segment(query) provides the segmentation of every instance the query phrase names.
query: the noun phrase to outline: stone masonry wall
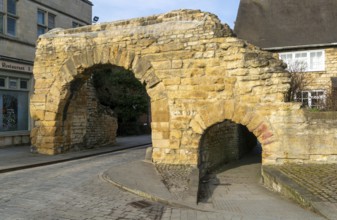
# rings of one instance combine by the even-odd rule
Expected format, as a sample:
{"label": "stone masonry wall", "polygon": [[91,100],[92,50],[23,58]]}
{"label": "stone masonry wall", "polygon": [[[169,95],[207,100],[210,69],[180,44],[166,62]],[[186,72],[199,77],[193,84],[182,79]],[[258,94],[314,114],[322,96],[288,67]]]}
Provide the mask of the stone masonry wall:
{"label": "stone masonry wall", "polygon": [[79,91],[74,91],[73,97],[71,99],[67,112],[67,116],[64,122],[65,131],[64,134],[66,140],[64,144],[64,151],[73,150],[77,150],[85,148],[92,148],[103,145],[114,143],[116,139],[117,125],[117,119],[114,117],[111,109],[100,104],[96,94],[96,91],[90,79],[84,85],[80,84],[81,88],[74,88]]}
{"label": "stone masonry wall", "polygon": [[87,148],[92,148],[107,144],[115,143],[116,138],[117,126],[117,119],[114,117],[111,109],[100,104],[96,94],[96,92],[91,80],[89,80],[83,84],[83,82],[75,82],[71,97],[69,100],[69,105],[65,109],[63,121],[63,145],[59,146],[59,148],[55,149],[56,153]]}
{"label": "stone masonry wall", "polygon": [[210,172],[214,170],[220,166],[231,161],[239,159],[239,147],[240,143],[239,136],[239,125],[226,120],[224,122],[214,125],[206,130],[201,140],[200,145],[200,164],[202,165],[201,172],[202,177],[206,172]]}
{"label": "stone masonry wall", "polygon": [[86,148],[89,148],[107,144],[111,144],[116,142],[116,137],[118,126],[118,122],[117,118],[113,115],[113,111],[108,107],[101,105],[97,96],[96,91],[91,80],[87,84],[87,88],[88,92],[87,95],[88,103],[87,107],[88,111],[87,115],[88,119],[87,120],[86,133],[84,137],[84,143],[86,144]]}
{"label": "stone masonry wall", "polygon": [[[280,134],[283,137],[281,141],[284,153],[283,156],[277,159],[277,164],[294,163],[306,164],[315,163],[325,164],[328,163],[337,163],[337,112],[312,112],[309,110],[304,111],[299,109],[297,113],[289,111],[287,112],[288,122],[283,125]],[[281,113],[285,115],[285,112]]]}
{"label": "stone masonry wall", "polygon": [[[64,145],[64,133],[67,128],[63,126],[62,121],[72,93],[72,87],[76,81],[87,81],[91,75],[90,69],[103,65],[115,65],[133,71],[137,79],[144,83],[151,100],[152,124],[153,161],[156,163],[197,165],[199,160],[199,150],[201,137],[208,128],[226,120],[245,126],[256,136],[263,148],[263,164],[275,164],[289,162],[313,162],[320,161],[319,157],[336,154],[336,125],[327,130],[330,140],[325,142],[322,135],[305,129],[311,129],[310,119],[306,118],[298,103],[284,103],[284,94],[289,88],[289,74],[285,71],[283,63],[271,53],[264,51],[235,37],[227,25],[223,25],[215,15],[197,10],[179,10],[164,14],[130,20],[99,24],[68,30],[54,30],[39,38],[34,66],[35,92],[31,100],[31,114],[35,121],[35,127],[31,130],[32,143],[40,153],[53,154],[58,147]],[[330,157],[327,163],[337,163],[337,159]],[[315,148],[320,148],[320,152],[313,152]],[[325,143],[325,148],[319,145]],[[320,143],[314,139],[321,139]]]}

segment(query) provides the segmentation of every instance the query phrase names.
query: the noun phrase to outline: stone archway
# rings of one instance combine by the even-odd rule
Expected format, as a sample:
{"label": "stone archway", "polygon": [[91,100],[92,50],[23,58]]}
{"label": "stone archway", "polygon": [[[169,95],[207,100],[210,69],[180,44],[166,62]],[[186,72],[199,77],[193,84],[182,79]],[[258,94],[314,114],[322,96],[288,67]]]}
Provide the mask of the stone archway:
{"label": "stone archway", "polygon": [[[132,51],[128,53],[121,52],[113,53],[109,53],[110,58],[106,60],[105,56],[97,58],[91,53],[93,60],[88,62],[88,53],[80,49],[76,52],[81,55],[72,56],[65,61],[60,68],[58,75],[54,81],[50,82],[45,77],[46,72],[42,72],[41,80],[36,77],[35,92],[31,103],[31,114],[35,121],[35,126],[32,131],[32,144],[39,153],[52,154],[61,153],[77,145],[98,144],[102,143],[90,139],[90,133],[95,129],[90,122],[89,112],[86,111],[92,103],[83,102],[83,98],[86,102],[93,98],[92,92],[93,86],[88,86],[87,81],[91,77],[93,70],[101,66],[114,65],[132,69],[135,73],[136,78],[147,85],[147,91],[151,97],[152,105],[157,109],[156,114],[152,116],[154,125],[157,122],[168,122],[168,110],[167,97],[162,84],[153,73],[151,66],[147,61],[135,56]],[[110,137],[114,135],[110,130],[116,127],[116,119],[109,117],[109,114],[103,114],[102,120],[95,123],[100,124],[101,133],[106,132],[106,138]],[[97,97],[95,103],[98,108],[102,108],[98,103]],[[113,51],[116,48],[110,48],[109,51]],[[34,75],[36,76],[40,75],[38,71]],[[70,109],[75,112],[69,114]],[[75,135],[71,131],[76,131]],[[109,139],[108,141],[103,143],[109,143]],[[46,91],[41,93],[36,92]]]}
{"label": "stone archway", "polygon": [[55,154],[65,145],[64,134],[67,129],[64,125],[64,109],[72,93],[72,88],[78,82],[83,82],[90,78],[91,73],[90,69],[102,65],[113,65],[122,67],[133,71],[137,79],[147,84],[146,90],[151,100],[152,122],[153,161],[157,163],[197,165],[200,138],[205,129],[226,119],[244,125],[257,136],[264,149],[263,164],[283,163],[294,158],[305,160],[310,157],[312,147],[296,149],[289,147],[290,140],[300,147],[305,139],[297,140],[298,135],[305,135],[293,126],[299,121],[305,126],[310,126],[306,117],[298,104],[284,103],[284,93],[289,89],[289,79],[284,65],[277,57],[235,37],[227,25],[223,25],[215,15],[195,10],[180,10],[164,14],[143,18],[101,24],[66,30],[55,30],[39,37],[34,68],[35,90],[30,106],[35,125],[31,133],[32,144],[40,153]]}
{"label": "stone archway", "polygon": [[[195,132],[193,133],[199,134],[194,140],[197,145],[198,143],[198,149],[200,149],[200,143],[202,136],[208,128],[212,127],[216,124],[221,123],[227,120],[240,125],[244,126],[252,133],[253,133],[262,146],[264,155],[263,159],[267,160],[271,150],[272,152],[275,148],[273,144],[279,145],[278,141],[279,139],[271,124],[267,118],[261,115],[260,111],[258,107],[250,107],[232,100],[226,101],[220,101],[211,105],[205,107],[200,110],[199,114],[196,114],[190,123],[190,128]],[[270,148],[269,145],[272,145]]]}
{"label": "stone archway", "polygon": [[[32,144],[40,153],[53,154],[61,152],[65,145],[71,144],[75,140],[64,140],[68,129],[65,125],[66,111],[75,89],[83,84],[92,75],[90,69],[102,65],[115,65],[130,69],[135,73],[136,78],[147,85],[147,91],[151,99],[152,113],[152,120],[153,158],[155,162],[197,164],[197,152],[198,132],[188,127],[195,122],[194,117],[199,114],[204,115],[202,106],[212,106],[222,100],[232,100],[237,92],[242,93],[238,98],[246,100],[248,106],[261,102],[261,98],[257,98],[252,92],[264,93],[265,99],[275,99],[279,102],[283,101],[281,97],[287,88],[287,74],[282,72],[281,62],[273,58],[271,54],[260,51],[256,48],[238,39],[232,37],[229,29],[221,24],[214,15],[197,11],[176,11],[167,14],[146,18],[69,30],[55,30],[43,36],[39,39],[34,70],[35,82],[35,92],[31,102],[31,114],[36,122],[32,134]],[[262,85],[268,83],[272,91],[267,91]],[[270,72],[280,71],[274,77]],[[206,111],[218,111],[213,108]]]}
{"label": "stone archway", "polygon": [[226,165],[226,164],[238,161],[239,160],[249,158],[254,158],[254,161],[261,162],[261,158],[262,148],[255,135],[248,130],[247,127],[240,124],[235,123],[229,120],[224,120],[223,122],[217,123],[206,129],[203,133],[200,141],[199,148],[199,162],[198,166],[200,173],[199,175],[201,179],[208,176],[207,175],[216,173]]}

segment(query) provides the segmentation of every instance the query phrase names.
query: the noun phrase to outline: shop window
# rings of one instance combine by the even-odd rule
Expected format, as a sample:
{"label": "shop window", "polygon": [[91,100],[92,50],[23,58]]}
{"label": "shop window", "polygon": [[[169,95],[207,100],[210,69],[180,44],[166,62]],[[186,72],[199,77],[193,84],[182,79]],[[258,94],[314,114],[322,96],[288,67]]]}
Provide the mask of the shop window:
{"label": "shop window", "polygon": [[3,129],[8,130],[16,130],[17,128],[17,122],[18,114],[17,116],[18,105],[18,101],[16,96],[6,94],[1,96],[2,100],[2,104],[3,119],[2,121]]}
{"label": "shop window", "polygon": [[30,79],[25,77],[24,75],[15,77],[11,76],[6,76],[2,75],[4,76],[0,76],[0,112],[0,132],[28,130],[29,128],[29,112],[28,114],[29,99]]}
{"label": "shop window", "polygon": [[15,78],[10,78],[9,81],[9,89],[17,89],[17,81],[19,81]]}
{"label": "shop window", "polygon": [[6,86],[6,82],[5,84],[6,81],[6,78],[4,78],[0,77],[0,87],[4,88]]}
{"label": "shop window", "polygon": [[24,78],[5,76],[1,76],[0,74],[0,87],[1,89],[12,90],[23,90],[27,91],[30,89],[29,78]]}
{"label": "shop window", "polygon": [[21,78],[20,83],[20,89],[28,89],[28,80],[22,80]]}
{"label": "shop window", "polygon": [[0,91],[0,109],[1,107],[0,116],[0,131],[9,131],[28,130],[28,92],[10,91]]}
{"label": "shop window", "polygon": [[20,74],[16,73],[15,75],[0,75],[0,128],[0,132],[17,131],[24,131],[28,130],[29,126],[29,115],[28,111],[29,101],[29,85],[30,79],[24,74]]}

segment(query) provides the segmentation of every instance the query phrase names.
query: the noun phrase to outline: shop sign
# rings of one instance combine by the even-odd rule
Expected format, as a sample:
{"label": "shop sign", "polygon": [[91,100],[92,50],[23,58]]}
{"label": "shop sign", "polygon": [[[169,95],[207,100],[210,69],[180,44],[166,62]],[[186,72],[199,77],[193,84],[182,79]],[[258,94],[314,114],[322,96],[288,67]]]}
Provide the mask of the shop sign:
{"label": "shop sign", "polygon": [[31,65],[21,64],[12,62],[4,61],[1,60],[0,63],[0,69],[4,69],[8,70],[24,72],[31,73],[33,72],[33,66]]}

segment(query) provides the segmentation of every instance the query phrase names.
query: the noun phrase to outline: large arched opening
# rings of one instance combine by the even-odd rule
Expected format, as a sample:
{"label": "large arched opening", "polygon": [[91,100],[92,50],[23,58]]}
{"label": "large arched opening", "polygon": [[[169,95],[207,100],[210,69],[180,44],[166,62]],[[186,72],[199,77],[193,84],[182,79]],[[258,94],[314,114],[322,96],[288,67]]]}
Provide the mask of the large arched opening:
{"label": "large arched opening", "polygon": [[[51,81],[49,85],[43,76],[43,80],[36,79],[36,89],[31,109],[32,115],[35,121],[35,126],[32,131],[31,135],[32,149],[43,154],[56,154],[78,149],[89,148],[114,143],[118,126],[118,118],[114,110],[106,103],[102,102],[97,95],[98,88],[95,88],[94,81],[95,75],[100,75],[102,71],[112,73],[117,70],[122,70],[128,73],[130,81],[139,86],[143,87],[143,92],[147,101],[145,117],[141,115],[131,118],[142,128],[136,128],[137,132],[144,132],[139,130],[143,129],[145,134],[150,132],[150,125],[155,125],[151,132],[162,131],[162,127],[158,125],[169,121],[168,112],[169,112],[165,88],[155,75],[149,62],[135,55],[131,52],[120,54],[117,59],[115,53],[109,53],[109,58],[102,56],[93,62],[88,62],[86,53],[84,51],[81,56],[73,55],[64,62],[58,73],[55,81]],[[37,90],[49,90],[46,95],[38,95]],[[164,137],[160,136],[153,139],[159,142],[168,137]],[[154,115],[151,113],[150,106],[156,110]],[[124,89],[132,93],[132,88],[125,87]],[[139,103],[133,103],[132,108],[137,108]]]}
{"label": "large arched opening", "polygon": [[140,81],[136,79],[133,72],[122,67],[114,66],[107,66],[104,68],[98,69],[93,71],[92,81],[95,88],[98,99],[101,104],[109,108],[113,111],[113,115],[117,118],[118,124],[117,133],[116,131],[117,136],[128,136],[150,134],[151,132],[151,109],[150,98],[146,91],[146,85],[141,83]]}
{"label": "large arched opening", "polygon": [[63,145],[56,150],[60,153],[72,150],[79,150],[101,146],[115,143],[117,135],[133,135],[148,134],[151,132],[149,115],[150,99],[146,92],[145,86],[140,81],[135,78],[133,72],[120,67],[109,64],[103,65],[95,65],[85,70],[83,74],[85,77],[75,79],[69,83],[69,91],[61,110],[62,114],[62,127]]}

